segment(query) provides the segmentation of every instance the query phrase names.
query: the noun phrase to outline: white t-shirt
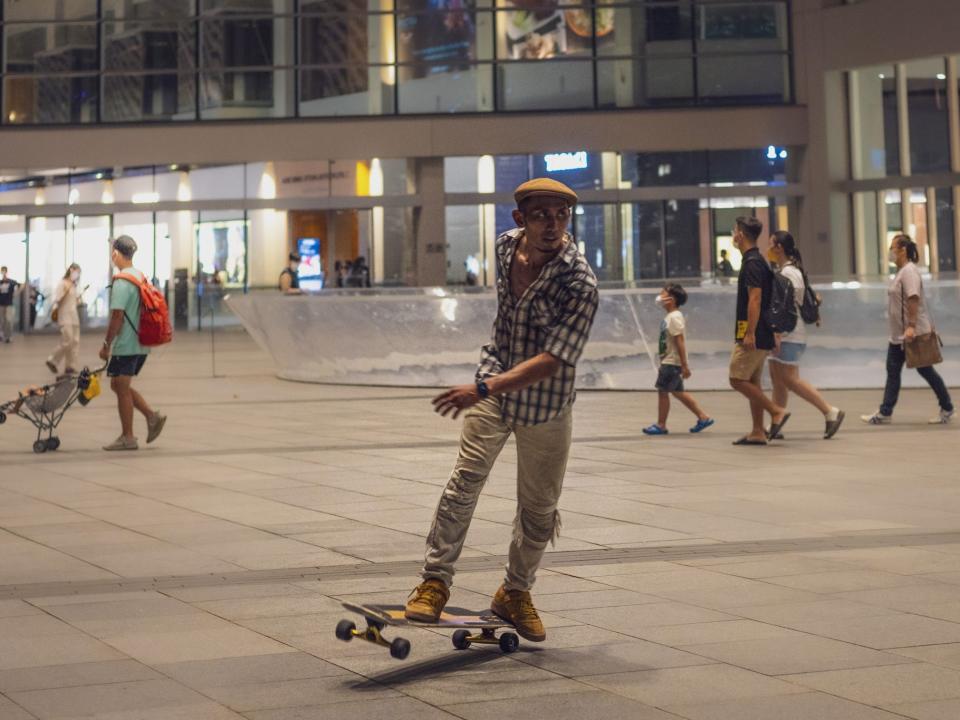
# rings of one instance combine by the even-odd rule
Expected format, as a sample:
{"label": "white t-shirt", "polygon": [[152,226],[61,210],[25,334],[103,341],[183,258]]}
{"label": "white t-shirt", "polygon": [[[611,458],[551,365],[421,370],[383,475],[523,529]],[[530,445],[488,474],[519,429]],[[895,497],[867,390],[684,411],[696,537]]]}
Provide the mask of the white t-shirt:
{"label": "white t-shirt", "polygon": [[74,283],[68,279],[62,279],[58,285],[55,292],[55,304],[58,308],[58,316],[57,323],[61,326],[79,326],[78,301],[78,294]]}
{"label": "white t-shirt", "polygon": [[794,297],[797,308],[798,317],[796,326],[793,331],[781,335],[780,342],[790,342],[794,343],[805,344],[807,340],[805,323],[800,315],[800,309],[802,305],[805,291],[805,285],[802,271],[793,264],[788,264],[780,269],[780,273],[789,280],[794,289]]}
{"label": "white t-shirt", "polygon": [[923,292],[921,272],[915,263],[907,262],[896,274],[888,290],[888,320],[890,331],[890,343],[902,345],[907,317],[907,309],[903,301],[912,297],[919,297],[920,301],[918,309],[916,328],[916,335],[931,333],[932,328],[925,297]]}
{"label": "white t-shirt", "polygon": [[666,315],[662,321],[660,327],[659,348],[660,364],[681,366],[682,363],[676,337],[683,334],[685,330],[685,322],[683,314],[678,310],[674,310]]}

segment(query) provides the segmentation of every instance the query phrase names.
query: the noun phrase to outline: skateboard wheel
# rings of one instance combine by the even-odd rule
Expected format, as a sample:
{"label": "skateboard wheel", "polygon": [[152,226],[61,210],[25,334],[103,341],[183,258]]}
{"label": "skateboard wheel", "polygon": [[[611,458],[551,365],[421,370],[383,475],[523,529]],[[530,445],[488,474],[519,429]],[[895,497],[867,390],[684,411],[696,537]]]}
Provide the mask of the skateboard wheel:
{"label": "skateboard wheel", "polygon": [[47,450],[47,445],[45,441],[41,440],[38,440],[33,443],[33,451],[38,454],[43,453]]}
{"label": "skateboard wheel", "polygon": [[503,653],[513,653],[518,649],[519,643],[519,639],[517,635],[513,633],[503,633],[499,639],[499,647]]}
{"label": "skateboard wheel", "polygon": [[401,660],[405,659],[409,654],[411,647],[410,642],[402,638],[397,638],[390,643],[390,653],[392,657]]}
{"label": "skateboard wheel", "polygon": [[342,620],[337,624],[335,632],[336,637],[342,641],[349,642],[353,637],[353,633],[356,629],[356,625],[350,620]]}
{"label": "skateboard wheel", "polygon": [[4,412],[0,412],[0,424],[3,424],[6,420],[6,415]]}
{"label": "skateboard wheel", "polygon": [[57,437],[51,437],[47,439],[46,444],[47,450],[53,451],[57,450],[60,446],[60,439]]}
{"label": "skateboard wheel", "polygon": [[468,630],[462,629],[453,633],[452,640],[453,646],[459,650],[465,650],[470,647],[471,643],[469,639],[470,633]]}

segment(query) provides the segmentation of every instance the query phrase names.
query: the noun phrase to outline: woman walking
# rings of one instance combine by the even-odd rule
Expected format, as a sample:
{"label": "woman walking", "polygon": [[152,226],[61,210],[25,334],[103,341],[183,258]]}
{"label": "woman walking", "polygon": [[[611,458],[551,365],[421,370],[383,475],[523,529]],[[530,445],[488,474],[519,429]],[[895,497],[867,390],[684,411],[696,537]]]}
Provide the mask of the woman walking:
{"label": "woman walking", "polygon": [[806,349],[806,330],[804,322],[799,315],[808,282],[806,274],[802,266],[802,258],[792,235],[785,231],[777,231],[771,235],[771,244],[767,259],[777,265],[781,274],[789,280],[794,289],[794,298],[797,305],[798,319],[796,327],[793,331],[776,336],[777,346],[769,358],[768,365],[773,386],[773,403],[781,407],[787,407],[788,393],[792,392],[818,409],[825,417],[824,440],[833,437],[839,429],[846,415],[843,411],[827,403],[818,390],[799,376],[800,361]]}
{"label": "woman walking", "polygon": [[[883,400],[878,412],[860,417],[864,422],[873,425],[889,424],[900,392],[902,370],[906,360],[905,343],[913,342],[920,335],[931,333],[933,328],[923,291],[921,273],[916,264],[919,256],[916,243],[907,235],[899,234],[893,238],[889,251],[889,260],[896,265],[898,270],[888,290],[888,318],[890,333],[886,364],[887,376]],[[929,420],[929,424],[948,424],[954,416],[954,408],[947,388],[942,378],[932,366],[916,368],[918,372],[936,393],[940,408],[938,415]]]}
{"label": "woman walking", "polygon": [[54,352],[46,361],[46,365],[54,375],[58,373],[61,360],[65,360],[64,374],[75,374],[78,363],[80,332],[79,314],[77,306],[79,298],[78,285],[81,269],[78,264],[73,263],[67,269],[55,292],[51,319],[59,324],[61,341]]}

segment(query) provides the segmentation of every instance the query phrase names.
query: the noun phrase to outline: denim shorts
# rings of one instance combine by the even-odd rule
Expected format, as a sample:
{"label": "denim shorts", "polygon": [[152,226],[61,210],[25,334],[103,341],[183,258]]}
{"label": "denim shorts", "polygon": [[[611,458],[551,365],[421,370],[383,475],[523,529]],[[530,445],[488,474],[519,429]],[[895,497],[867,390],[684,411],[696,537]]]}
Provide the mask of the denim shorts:
{"label": "denim shorts", "polygon": [[769,360],[772,362],[778,362],[787,365],[798,366],[806,348],[806,343],[784,342],[780,343],[780,349],[779,353],[771,353]]}
{"label": "denim shorts", "polygon": [[134,376],[138,375],[144,364],[147,357],[146,353],[145,354],[129,355],[112,356],[107,367],[107,373],[108,377],[124,376]]}
{"label": "denim shorts", "polygon": [[669,364],[664,364],[659,367],[658,375],[655,386],[658,391],[663,392],[683,392],[684,388],[681,367]]}

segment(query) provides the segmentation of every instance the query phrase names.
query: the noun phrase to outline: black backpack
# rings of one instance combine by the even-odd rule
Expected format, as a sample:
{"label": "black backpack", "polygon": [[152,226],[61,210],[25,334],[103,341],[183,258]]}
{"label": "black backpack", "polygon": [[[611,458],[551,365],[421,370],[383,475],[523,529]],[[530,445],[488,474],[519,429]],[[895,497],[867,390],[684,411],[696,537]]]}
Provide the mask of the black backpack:
{"label": "black backpack", "polygon": [[794,294],[794,287],[787,277],[778,272],[773,272],[770,302],[768,307],[762,311],[763,320],[772,331],[779,334],[792,332],[796,328],[798,320],[797,306]]}
{"label": "black backpack", "polygon": [[807,324],[819,324],[821,318],[819,308],[822,303],[822,299],[819,294],[814,291],[805,272],[801,269],[803,276],[805,289],[802,303],[800,307],[800,318]]}

